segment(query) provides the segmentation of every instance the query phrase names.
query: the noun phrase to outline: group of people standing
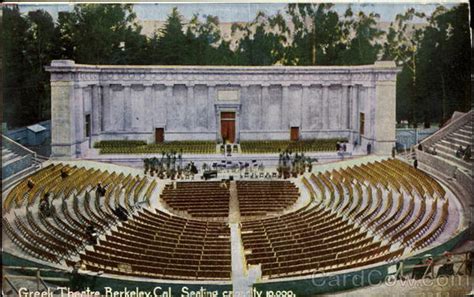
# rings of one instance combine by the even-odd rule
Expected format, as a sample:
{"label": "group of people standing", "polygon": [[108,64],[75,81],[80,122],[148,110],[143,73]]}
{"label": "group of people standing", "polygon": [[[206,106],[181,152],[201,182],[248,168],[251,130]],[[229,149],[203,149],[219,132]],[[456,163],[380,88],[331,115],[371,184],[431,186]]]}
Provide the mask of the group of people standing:
{"label": "group of people standing", "polygon": [[304,153],[299,154],[294,152],[294,154],[290,151],[285,150],[279,154],[279,158],[277,170],[279,178],[285,178],[296,177],[303,174],[307,171],[310,172],[312,171],[313,163],[318,161],[317,159],[305,156]]}
{"label": "group of people standing", "polygon": [[189,178],[189,177],[193,178],[198,172],[198,170],[194,163],[195,162],[190,162],[185,165],[183,163],[182,152],[178,153],[174,151],[169,153],[162,152],[162,157],[160,158],[154,157],[150,158],[146,158],[143,160],[144,164],[144,173],[152,176],[156,176],[161,179],[181,179],[184,177]]}

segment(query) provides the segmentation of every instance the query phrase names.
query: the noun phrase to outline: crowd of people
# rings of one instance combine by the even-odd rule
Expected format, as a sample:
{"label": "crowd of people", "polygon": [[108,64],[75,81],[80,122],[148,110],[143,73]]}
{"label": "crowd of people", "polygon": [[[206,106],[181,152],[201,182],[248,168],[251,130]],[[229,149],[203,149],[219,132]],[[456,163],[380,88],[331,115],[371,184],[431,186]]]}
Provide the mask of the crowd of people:
{"label": "crowd of people", "polygon": [[305,156],[304,153],[298,154],[299,153],[294,153],[290,151],[284,151],[280,152],[277,170],[279,178],[285,178],[296,177],[303,174],[307,171],[310,172],[312,171],[313,163],[318,161],[317,159]]}
{"label": "crowd of people", "polygon": [[152,176],[156,176],[161,179],[184,179],[182,178],[190,179],[188,178],[194,179],[194,176],[199,172],[194,162],[190,162],[186,164],[183,163],[182,153],[172,152],[167,153],[163,152],[161,158],[154,157],[152,158],[146,158],[143,160],[144,164],[144,173]]}

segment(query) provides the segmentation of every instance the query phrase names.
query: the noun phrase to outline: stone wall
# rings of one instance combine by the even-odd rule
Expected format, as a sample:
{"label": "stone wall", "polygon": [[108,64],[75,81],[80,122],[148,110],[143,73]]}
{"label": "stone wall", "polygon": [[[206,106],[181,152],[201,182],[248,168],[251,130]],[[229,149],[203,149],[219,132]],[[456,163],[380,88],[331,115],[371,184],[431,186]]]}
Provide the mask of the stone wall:
{"label": "stone wall", "polygon": [[472,182],[472,177],[457,169],[457,168],[454,164],[447,162],[441,158],[427,153],[423,151],[416,150],[416,157],[420,164],[425,165],[424,169],[433,175],[443,177],[444,181],[452,188],[462,205],[464,212],[463,216],[467,219],[467,223],[472,227],[474,212],[474,202],[472,198],[474,195],[474,190]]}
{"label": "stone wall", "polygon": [[[81,157],[96,141],[110,139],[137,139],[155,142],[155,128],[164,128],[165,141],[178,140],[210,140],[221,141],[220,128],[220,112],[235,112],[236,141],[262,139],[290,139],[290,127],[299,127],[300,138],[328,138],[345,137],[364,146],[371,141],[375,152],[388,154],[395,143],[395,83],[398,70],[392,62],[378,62],[373,65],[325,67],[289,67],[279,66],[257,67],[197,66],[109,66],[79,65],[70,60],[55,60],[46,68],[51,74],[52,102],[52,151],[54,157]],[[359,135],[360,113],[365,113],[365,135]],[[89,134],[86,130],[86,117],[90,118]]]}

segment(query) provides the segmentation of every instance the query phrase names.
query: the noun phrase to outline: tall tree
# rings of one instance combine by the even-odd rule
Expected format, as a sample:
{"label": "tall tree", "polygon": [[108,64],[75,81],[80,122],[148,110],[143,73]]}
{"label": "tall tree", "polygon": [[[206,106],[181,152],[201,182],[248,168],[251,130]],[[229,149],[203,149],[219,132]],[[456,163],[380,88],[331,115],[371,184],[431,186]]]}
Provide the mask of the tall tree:
{"label": "tall tree", "polygon": [[49,77],[45,72],[43,67],[50,62],[55,51],[54,36],[54,25],[52,17],[46,12],[42,10],[32,11],[25,15],[20,14],[17,6],[9,8],[5,7],[3,11],[4,23],[4,29],[2,33],[2,40],[5,50],[4,66],[6,71],[4,96],[6,105],[4,114],[9,126],[19,126],[33,123],[48,118],[50,97],[49,84]]}
{"label": "tall tree", "polygon": [[178,10],[175,6],[172,11],[168,18],[164,28],[161,32],[161,35],[158,41],[158,47],[161,57],[161,64],[170,65],[180,65],[185,63],[185,60],[188,53],[188,49],[187,44],[188,40],[185,35],[183,29],[182,18],[178,11]]}
{"label": "tall tree", "polygon": [[228,65],[233,63],[233,53],[228,46],[230,45],[222,40],[221,33],[219,26],[219,20],[217,17],[209,15],[205,17],[205,22],[201,22],[197,13],[192,18],[187,27],[186,36],[188,42],[187,45],[190,49],[186,58],[186,64],[203,65],[219,65],[226,64]]}
{"label": "tall tree", "polygon": [[358,13],[356,17],[353,17],[352,9],[349,7],[346,12],[344,20],[341,21],[341,27],[346,29],[343,31],[341,36],[347,41],[344,46],[340,45],[338,53],[335,50],[336,57],[332,57],[330,58],[335,59],[338,64],[350,65],[373,64],[378,59],[382,46],[379,41],[384,32],[376,27],[379,15],[373,12],[366,14],[362,11]]}
{"label": "tall tree", "polygon": [[23,124],[22,120],[26,118],[25,115],[30,111],[25,111],[21,106],[29,106],[23,93],[25,82],[24,74],[28,72],[28,65],[24,59],[24,54],[23,52],[26,47],[26,41],[24,37],[28,29],[28,22],[20,14],[18,6],[3,7],[3,18],[2,43],[4,49],[3,64],[5,76],[4,87],[4,120],[11,126],[17,126]]}
{"label": "tall tree", "polygon": [[61,13],[58,18],[58,29],[60,36],[61,51],[61,56],[68,56],[80,63],[101,64],[143,64],[143,52],[146,46],[146,37],[140,34],[141,28],[136,21],[136,15],[133,11],[133,5],[111,4],[104,5],[100,4],[81,4],[75,6],[74,11]]}
{"label": "tall tree", "polygon": [[237,64],[242,65],[273,65],[277,63],[283,64],[285,56],[285,46],[286,38],[284,34],[287,31],[286,24],[279,13],[271,18],[262,12],[259,12],[254,21],[248,24],[234,24],[232,27],[232,32],[234,36],[240,36],[238,46],[236,50]]}
{"label": "tall tree", "polygon": [[395,15],[395,21],[391,23],[386,34],[386,40],[383,46],[383,54],[382,59],[387,60],[393,60],[397,65],[402,67],[402,70],[398,76],[397,83],[397,120],[407,120],[411,123],[415,124],[420,117],[418,113],[418,102],[420,98],[418,94],[416,77],[417,73],[417,55],[423,36],[425,30],[424,26],[419,26],[414,20],[426,22],[426,14],[415,11],[412,7],[404,13]]}
{"label": "tall tree", "polygon": [[336,63],[336,59],[340,48],[343,33],[340,24],[339,15],[333,9],[333,4],[324,3],[318,4],[289,4],[287,14],[290,16],[293,28],[292,33],[292,44],[290,56],[290,60],[294,60],[297,65],[331,65]]}

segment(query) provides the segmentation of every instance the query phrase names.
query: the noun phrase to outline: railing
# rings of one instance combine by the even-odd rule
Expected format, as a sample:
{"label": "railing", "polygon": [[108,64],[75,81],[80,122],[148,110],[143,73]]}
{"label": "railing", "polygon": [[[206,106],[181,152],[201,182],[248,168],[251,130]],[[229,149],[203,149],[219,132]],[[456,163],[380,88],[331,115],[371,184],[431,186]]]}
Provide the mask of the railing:
{"label": "railing", "polygon": [[33,151],[10,139],[2,134],[2,148],[5,148],[11,151],[19,157],[6,162],[2,166],[2,184],[5,188],[11,181],[15,179],[15,175],[21,172],[34,165],[35,160],[38,160],[36,152]]}
{"label": "railing", "polygon": [[[471,257],[470,252],[466,252],[462,253],[454,253],[450,254],[449,259],[446,255],[430,256],[427,255],[423,257],[411,258],[407,260],[402,260],[397,263],[397,270],[393,275],[396,279],[423,278],[435,278],[440,276],[452,275],[465,275],[467,276],[472,274],[471,267],[473,259]],[[440,269],[445,265],[452,265],[452,271],[443,271],[447,274],[441,274]],[[413,264],[416,260],[418,263]]]}
{"label": "railing", "polygon": [[21,156],[24,156],[29,154],[33,155],[34,158],[36,158],[36,153],[33,151],[14,141],[2,134],[2,146]]}
{"label": "railing", "polygon": [[[36,292],[42,292],[47,291],[52,288],[46,284],[46,282],[65,283],[69,282],[70,278],[52,277],[43,276],[42,273],[64,273],[64,270],[56,269],[49,269],[32,267],[10,266],[3,266],[2,271],[2,286],[3,290],[2,295],[8,296],[9,295],[20,296],[20,291],[19,293],[20,288],[17,288],[13,282],[15,280],[32,281],[36,282]],[[7,271],[22,272],[29,275],[25,275],[8,273]]]}
{"label": "railing", "polygon": [[451,122],[447,127],[443,128],[442,128],[437,132],[430,136],[424,139],[421,143],[424,147],[433,145],[436,141],[437,142],[443,138],[450,133],[455,131],[459,129],[461,126],[465,125],[468,120],[472,118],[474,111],[472,108],[470,111]]}

